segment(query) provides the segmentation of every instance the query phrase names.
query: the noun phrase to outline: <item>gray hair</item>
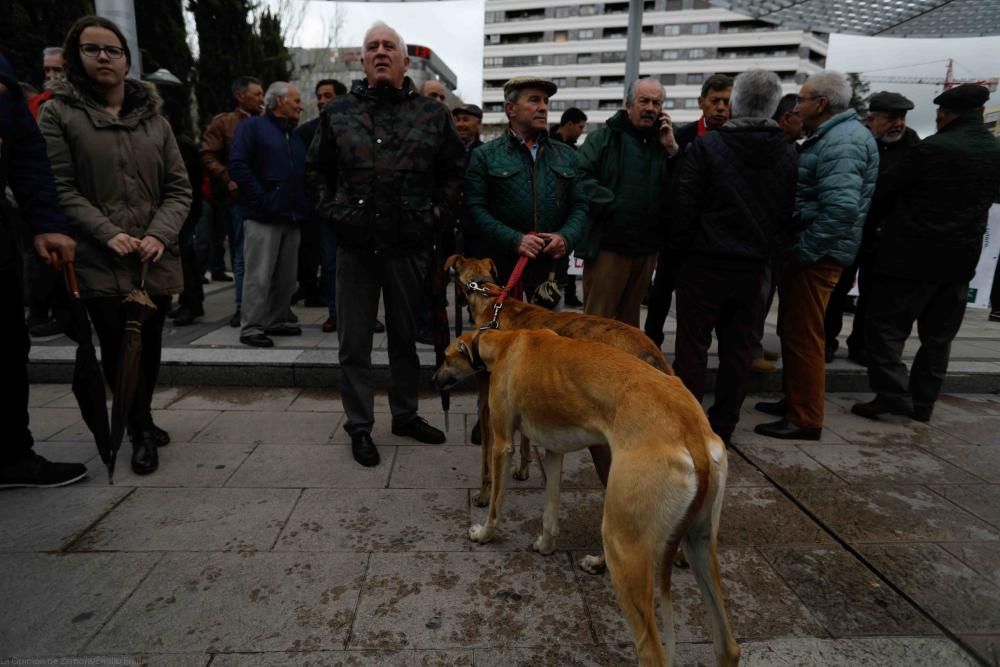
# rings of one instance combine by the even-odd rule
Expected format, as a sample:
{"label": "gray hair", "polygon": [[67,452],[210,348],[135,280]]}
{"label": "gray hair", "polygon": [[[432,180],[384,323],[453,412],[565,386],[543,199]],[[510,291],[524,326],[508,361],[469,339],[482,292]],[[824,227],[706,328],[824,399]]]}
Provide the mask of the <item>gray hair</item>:
{"label": "gray hair", "polygon": [[406,43],[398,31],[382,21],[377,21],[369,27],[364,36],[362,47],[363,51],[367,44],[369,36],[372,32],[378,29],[384,29],[393,33],[397,40],[399,49],[403,54],[404,56],[408,56]]}
{"label": "gray hair", "polygon": [[658,85],[661,96],[661,101],[665,100],[666,96],[665,88],[660,80],[649,77],[637,79],[630,87],[626,96],[625,105],[630,106],[634,103],[639,85],[646,82],[652,82]]}
{"label": "gray hair", "polygon": [[759,118],[770,119],[774,114],[782,97],[782,90],[780,80],[774,72],[762,69],[752,69],[739,74],[735,79],[730,104],[732,118]]}
{"label": "gray hair", "polygon": [[265,108],[273,110],[277,105],[280,98],[284,98],[288,96],[290,91],[291,85],[287,82],[278,81],[269,85],[265,93],[264,102]]}
{"label": "gray hair", "polygon": [[58,55],[63,55],[63,48],[59,46],[51,46],[43,48],[43,57]]}
{"label": "gray hair", "polygon": [[830,70],[816,73],[808,77],[805,84],[810,86],[813,95],[825,97],[828,101],[832,112],[839,113],[848,109],[852,96],[851,86],[846,76],[839,72]]}

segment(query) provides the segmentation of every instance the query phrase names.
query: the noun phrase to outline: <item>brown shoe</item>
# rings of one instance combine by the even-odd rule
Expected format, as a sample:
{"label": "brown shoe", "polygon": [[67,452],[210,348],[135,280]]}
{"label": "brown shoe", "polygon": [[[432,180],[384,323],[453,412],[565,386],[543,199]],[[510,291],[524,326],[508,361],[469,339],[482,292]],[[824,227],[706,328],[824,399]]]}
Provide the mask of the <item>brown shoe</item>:
{"label": "brown shoe", "polygon": [[751,364],[751,370],[756,373],[773,373],[777,371],[777,368],[774,363],[764,358],[754,359]]}
{"label": "brown shoe", "polygon": [[337,321],[335,316],[329,316],[326,321],[322,325],[322,332],[328,333],[336,331],[337,327]]}
{"label": "brown shoe", "polygon": [[764,347],[763,348],[763,359],[770,361],[775,361],[779,359],[781,355],[779,351]]}

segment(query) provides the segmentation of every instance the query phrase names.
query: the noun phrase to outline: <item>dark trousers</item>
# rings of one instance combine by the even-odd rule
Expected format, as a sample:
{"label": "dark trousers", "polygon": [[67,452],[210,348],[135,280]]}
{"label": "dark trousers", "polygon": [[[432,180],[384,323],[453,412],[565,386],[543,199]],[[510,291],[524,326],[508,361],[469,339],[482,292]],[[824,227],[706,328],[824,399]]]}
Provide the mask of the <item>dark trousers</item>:
{"label": "dark trousers", "polygon": [[673,292],[675,288],[673,272],[670,266],[669,254],[661,252],[658,259],[656,272],[647,300],[647,316],[645,321],[644,330],[647,336],[661,347],[664,339],[664,326],[671,307]]}
{"label": "dark trousers", "polygon": [[997,266],[994,273],[993,282],[990,295],[991,311],[1000,311],[1000,256],[998,256]]}
{"label": "dark trousers", "polygon": [[204,291],[202,283],[204,268],[199,261],[196,235],[199,219],[188,218],[180,231],[179,240],[183,279],[183,290],[179,297],[179,304],[197,311],[201,310],[204,302]]}
{"label": "dark trousers", "polygon": [[[170,296],[153,296],[152,300],[157,307],[155,312],[142,326],[142,348],[137,388],[126,427],[132,432],[152,425],[151,403],[159,372],[162,349],[162,333],[170,300]],[[100,344],[103,370],[106,382],[114,392],[124,337],[126,317],[126,308],[120,295],[85,299],[85,303]]]}
{"label": "dark trousers", "polygon": [[417,313],[430,266],[430,252],[424,252],[402,257],[382,257],[341,247],[337,251],[336,299],[338,310],[339,359],[342,370],[342,400],[346,417],[345,430],[351,434],[371,431],[374,421],[374,402],[375,384],[371,364],[371,353],[380,292],[384,298],[391,383],[389,391],[389,402],[393,423],[398,427],[417,417],[420,366],[415,344],[417,329]]}
{"label": "dark trousers", "polygon": [[322,298],[326,301],[329,317],[337,317],[336,300],[336,271],[337,245],[335,232],[329,224],[323,223],[320,229],[321,270],[321,280]]}
{"label": "dark trousers", "polygon": [[709,420],[714,432],[727,443],[739,420],[740,411],[750,380],[754,333],[763,305],[761,286],[764,280],[765,265],[747,266],[746,270],[720,267],[694,259],[680,269],[676,277],[677,305],[677,328],[674,370],[697,400],[701,401],[706,389],[707,359],[714,329],[718,338],[719,367],[715,390],[715,402],[708,412]]}
{"label": "dark trousers", "polygon": [[856,263],[844,269],[830,296],[824,318],[825,345],[827,349],[837,350],[839,346],[838,336],[842,332],[844,311],[848,298],[848,292],[853,288],[858,271],[858,264]]}
{"label": "dark trousers", "polygon": [[[967,306],[968,282],[922,282],[889,277],[880,275],[871,290],[865,332],[870,388],[889,403],[901,409],[916,408],[931,408],[936,400],[947,371],[951,343],[958,332]],[[903,348],[915,322],[917,323],[920,346],[909,372],[901,359]]]}
{"label": "dark trousers", "polygon": [[[29,396],[28,357],[31,343],[24,317],[22,275],[14,263],[10,262],[0,272],[0,316],[5,325],[0,328],[0,375],[3,379],[4,397],[0,402],[0,423],[5,431],[0,439],[0,466],[18,461],[31,453],[33,441],[29,426],[28,400]],[[0,242],[14,245],[14,239],[0,230]],[[0,218],[0,225],[7,224]]]}
{"label": "dark trousers", "polygon": [[62,321],[67,313],[69,306],[68,298],[62,273],[55,271],[38,256],[33,247],[29,245],[26,258],[27,270],[27,287],[29,295],[29,312],[34,324],[47,322],[51,311],[52,316]]}
{"label": "dark trousers", "polygon": [[856,302],[851,334],[848,336],[847,343],[849,354],[862,357],[865,353],[865,326],[869,305],[869,295],[873,286],[875,253],[866,250],[863,246],[858,258],[858,266],[857,281],[859,293]]}
{"label": "dark trousers", "polygon": [[780,279],[780,260],[771,260],[765,268],[761,285],[761,291],[762,305],[759,318],[754,327],[752,352],[754,359],[764,359],[763,339],[766,319],[771,309]]}
{"label": "dark trousers", "polygon": [[226,202],[227,196],[220,191],[215,198],[216,203],[212,207],[212,214],[210,232],[210,242],[209,267],[212,273],[224,273],[226,269],[225,257],[226,253],[226,241],[228,237],[232,246],[232,237],[233,233],[229,206]]}
{"label": "dark trousers", "polygon": [[[542,254],[528,262],[522,275],[521,287],[523,292],[523,300],[528,302],[537,288],[541,283],[547,280],[549,273],[557,271],[557,260],[553,260],[549,255]],[[509,280],[519,258],[518,256],[496,254],[491,256],[488,251],[486,256],[493,259],[498,271],[498,280],[501,285],[505,285]],[[517,294],[511,293],[512,297],[519,298]]]}
{"label": "dark trousers", "polygon": [[307,297],[318,298],[320,294],[320,288],[318,276],[321,260],[321,251],[320,222],[311,216],[301,225],[301,239],[298,254],[297,276],[298,290],[303,298]]}

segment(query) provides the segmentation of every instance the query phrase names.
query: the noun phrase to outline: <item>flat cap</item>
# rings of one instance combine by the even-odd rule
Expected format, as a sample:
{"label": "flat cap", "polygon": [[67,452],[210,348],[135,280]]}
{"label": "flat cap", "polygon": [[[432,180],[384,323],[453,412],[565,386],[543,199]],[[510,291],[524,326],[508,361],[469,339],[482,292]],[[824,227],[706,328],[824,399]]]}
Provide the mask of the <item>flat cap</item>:
{"label": "flat cap", "polygon": [[990,96],[989,89],[984,86],[976,84],[963,84],[945,91],[934,99],[933,103],[943,108],[962,111],[975,109],[984,106]]}
{"label": "flat cap", "polygon": [[880,91],[870,96],[869,103],[869,110],[879,112],[904,112],[914,109],[914,103],[901,94],[887,91]]}
{"label": "flat cap", "polygon": [[504,97],[506,98],[512,90],[518,90],[529,87],[543,89],[550,97],[555,94],[558,88],[554,82],[540,77],[525,76],[515,77],[507,81],[504,85]]}
{"label": "flat cap", "polygon": [[471,104],[463,104],[455,107],[452,111],[452,116],[457,116],[460,114],[465,114],[470,115],[482,120],[483,116],[483,112],[479,106],[469,103]]}

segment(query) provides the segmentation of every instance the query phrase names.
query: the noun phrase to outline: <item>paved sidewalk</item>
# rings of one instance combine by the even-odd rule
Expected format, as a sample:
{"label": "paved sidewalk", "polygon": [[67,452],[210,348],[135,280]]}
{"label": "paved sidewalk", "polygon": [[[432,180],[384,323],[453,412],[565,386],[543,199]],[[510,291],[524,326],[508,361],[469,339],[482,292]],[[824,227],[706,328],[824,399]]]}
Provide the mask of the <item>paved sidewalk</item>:
{"label": "paved sidewalk", "polygon": [[[87,463],[92,476],[84,483],[63,489],[0,491],[0,665],[12,658],[74,658],[65,664],[240,665],[422,665],[539,666],[635,664],[631,638],[613,599],[608,576],[586,576],[574,560],[598,548],[602,494],[585,454],[566,458],[559,551],[547,558],[530,551],[542,510],[542,471],[536,463],[527,482],[512,482],[498,539],[491,545],[471,545],[465,532],[485,514],[469,502],[478,483],[479,449],[466,443],[476,399],[470,394],[454,395],[447,444],[425,446],[390,435],[386,398],[378,397],[376,438],[384,463],[369,470],[352,461],[337,394],[324,388],[164,387],[155,396],[155,419],[175,440],[161,450],[160,471],[144,478],[131,475],[126,443],[116,485],[110,487],[67,385],[33,385],[31,419],[41,455]],[[744,652],[743,665],[932,667],[977,664],[968,649],[996,666],[1000,636],[1000,395],[947,395],[928,426],[903,418],[872,422],[847,414],[853,395],[828,395],[828,427],[820,443],[769,441],[751,432],[765,416],[753,412],[751,396],[730,455],[730,478],[721,531],[721,568],[731,620]],[[702,606],[689,570],[673,577],[679,665],[713,665]],[[444,426],[436,394],[422,399],[422,414]]]}
{"label": "paved sidewalk", "polygon": [[[168,320],[164,335],[162,382],[166,384],[268,386],[336,387],[339,381],[338,342],[336,333],[323,334],[320,327],[327,315],[325,308],[293,308],[302,323],[303,337],[277,338],[273,349],[250,348],[239,343],[239,329],[227,326],[232,310],[232,283],[213,283],[207,286],[206,315],[194,325],[177,328]],[[985,309],[969,309],[961,330],[952,348],[952,358],[945,390],[956,392],[991,392],[1000,390],[1000,323],[988,322]],[[36,341],[31,352],[31,376],[34,382],[71,382],[76,346],[63,335]],[[830,391],[865,391],[868,385],[864,368],[846,360],[846,337],[851,331],[851,315],[846,315],[839,357],[828,368],[827,386]],[[373,346],[373,363],[381,381],[388,384],[388,359],[386,334],[376,334]],[[780,373],[770,375],[755,376],[752,389],[756,391],[780,391]],[[765,345],[777,349],[781,347],[775,332],[777,309],[776,303],[766,324]],[[429,378],[435,364],[431,346],[418,345],[425,378]],[[666,324],[666,338],[663,346],[668,360],[673,358],[675,322],[672,313]],[[915,333],[904,351],[904,359],[911,361],[919,343]],[[709,366],[714,370],[717,364],[714,345],[710,352]],[[455,297],[449,286],[449,300]],[[470,325],[466,322],[463,329],[469,331]]]}

